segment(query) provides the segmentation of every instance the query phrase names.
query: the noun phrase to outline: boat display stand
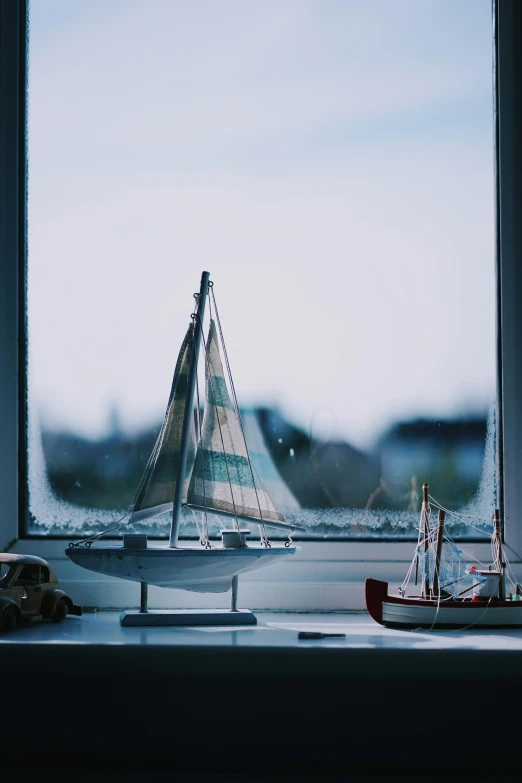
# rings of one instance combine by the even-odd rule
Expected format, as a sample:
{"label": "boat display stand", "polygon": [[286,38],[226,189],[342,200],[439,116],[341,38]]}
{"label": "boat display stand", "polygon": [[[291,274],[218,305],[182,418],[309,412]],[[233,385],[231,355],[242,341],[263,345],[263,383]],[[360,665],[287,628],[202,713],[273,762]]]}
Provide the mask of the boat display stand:
{"label": "boat display stand", "polygon": [[176,626],[181,627],[204,626],[234,626],[257,625],[257,617],[249,610],[237,610],[238,576],[232,578],[231,599],[231,609],[209,609],[187,610],[183,609],[163,610],[149,610],[147,605],[148,599],[148,584],[144,582],[140,583],[141,589],[140,610],[125,610],[120,616],[120,625],[125,626]]}

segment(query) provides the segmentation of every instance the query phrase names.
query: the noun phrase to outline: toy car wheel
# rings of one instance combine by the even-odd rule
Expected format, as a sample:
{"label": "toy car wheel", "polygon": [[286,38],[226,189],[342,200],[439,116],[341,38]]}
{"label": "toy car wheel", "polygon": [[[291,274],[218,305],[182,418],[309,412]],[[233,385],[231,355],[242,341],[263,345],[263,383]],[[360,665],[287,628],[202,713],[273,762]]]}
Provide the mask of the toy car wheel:
{"label": "toy car wheel", "polygon": [[54,622],[59,622],[63,621],[68,613],[68,609],[69,609],[67,601],[62,598],[57,602],[54,612],[51,616],[51,620]]}
{"label": "toy car wheel", "polygon": [[10,631],[18,625],[19,619],[16,609],[13,607],[7,607],[4,611],[0,619],[0,624],[1,630],[6,631]]}

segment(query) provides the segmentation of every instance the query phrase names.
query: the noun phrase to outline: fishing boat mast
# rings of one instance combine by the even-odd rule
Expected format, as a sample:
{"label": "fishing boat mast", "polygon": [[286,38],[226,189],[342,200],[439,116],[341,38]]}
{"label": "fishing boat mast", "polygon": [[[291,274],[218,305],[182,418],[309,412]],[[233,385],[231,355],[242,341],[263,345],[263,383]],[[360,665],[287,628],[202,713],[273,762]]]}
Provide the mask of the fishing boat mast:
{"label": "fishing boat mast", "polygon": [[499,573],[499,600],[505,600],[505,581],[504,574],[505,566],[502,548],[502,533],[499,508],[494,509],[494,535],[497,554],[497,560],[496,567]]}
{"label": "fishing boat mast", "polygon": [[438,528],[437,535],[436,556],[433,586],[433,591],[436,598],[440,595],[440,568],[445,521],[445,510],[440,509],[438,513]]}
{"label": "fishing boat mast", "polygon": [[430,590],[429,579],[429,567],[428,563],[429,553],[429,510],[428,487],[428,483],[423,483],[422,489],[423,493],[423,499],[422,506],[424,531],[424,569],[423,590],[424,598],[428,599]]}
{"label": "fishing boat mast", "polygon": [[186,467],[193,412],[193,405],[197,376],[198,362],[205,308],[209,285],[210,273],[204,270],[201,279],[200,289],[194,321],[194,338],[192,346],[187,384],[187,388],[180,444],[179,457],[174,497],[169,546],[173,548],[177,548],[184,488]]}

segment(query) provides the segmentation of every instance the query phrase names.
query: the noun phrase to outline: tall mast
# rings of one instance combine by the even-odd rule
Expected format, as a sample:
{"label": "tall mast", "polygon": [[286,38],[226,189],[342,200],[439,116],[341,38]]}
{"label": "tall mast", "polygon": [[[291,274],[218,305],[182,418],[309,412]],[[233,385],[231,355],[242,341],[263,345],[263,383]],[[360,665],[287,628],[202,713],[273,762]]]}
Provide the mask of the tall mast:
{"label": "tall mast", "polygon": [[500,574],[499,583],[499,597],[501,600],[505,600],[505,586],[504,571],[505,565],[503,561],[502,542],[502,534],[499,509],[494,509],[494,534],[497,552],[497,560],[496,567]]}
{"label": "tall mast", "polygon": [[423,497],[422,508],[424,528],[424,574],[423,587],[424,597],[428,600],[430,591],[429,578],[429,510],[428,487],[428,483],[423,483]]}
{"label": "tall mast", "polygon": [[443,538],[445,521],[445,510],[440,509],[438,513],[438,529],[437,536],[436,557],[433,587],[434,596],[438,596],[440,592],[440,579],[439,577]]}
{"label": "tall mast", "polygon": [[187,382],[187,389],[180,445],[178,469],[176,481],[169,546],[173,548],[177,547],[182,505],[185,476],[191,426],[192,422],[194,398],[197,377],[198,361],[205,308],[208,292],[210,273],[205,271],[202,274],[196,314],[194,322],[194,338],[191,352],[189,372]]}

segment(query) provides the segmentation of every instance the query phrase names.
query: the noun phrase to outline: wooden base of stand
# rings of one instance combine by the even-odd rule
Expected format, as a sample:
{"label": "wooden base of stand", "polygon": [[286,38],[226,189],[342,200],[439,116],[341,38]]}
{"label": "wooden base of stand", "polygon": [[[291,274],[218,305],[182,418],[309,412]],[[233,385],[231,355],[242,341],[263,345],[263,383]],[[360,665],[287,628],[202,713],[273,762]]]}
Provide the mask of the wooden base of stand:
{"label": "wooden base of stand", "polygon": [[200,626],[234,626],[257,625],[257,618],[250,610],[240,610],[234,611],[228,610],[210,609],[208,610],[150,610],[145,612],[139,611],[124,611],[120,616],[120,625],[125,626],[183,626],[187,627]]}

